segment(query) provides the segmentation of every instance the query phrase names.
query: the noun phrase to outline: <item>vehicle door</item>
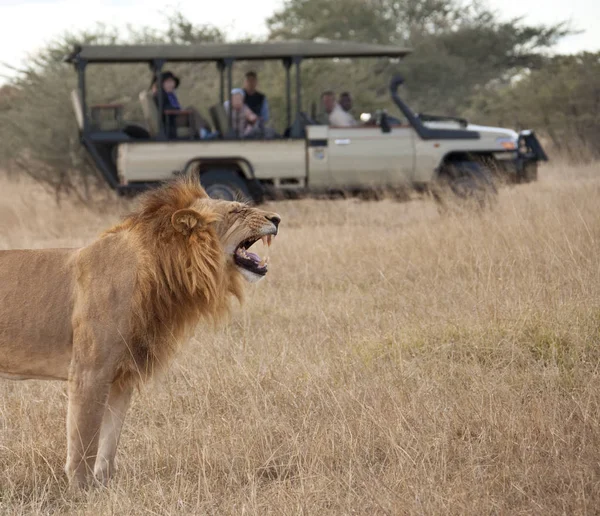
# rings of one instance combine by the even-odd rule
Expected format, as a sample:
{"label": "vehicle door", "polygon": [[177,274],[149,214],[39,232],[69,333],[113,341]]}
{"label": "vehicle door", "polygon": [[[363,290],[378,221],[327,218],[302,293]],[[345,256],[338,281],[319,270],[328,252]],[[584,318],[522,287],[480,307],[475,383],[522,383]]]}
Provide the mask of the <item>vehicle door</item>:
{"label": "vehicle door", "polygon": [[409,125],[392,126],[390,133],[384,133],[378,126],[329,127],[327,141],[327,158],[329,172],[328,177],[332,185],[361,187],[394,186],[412,182],[415,163],[415,150],[414,131]]}

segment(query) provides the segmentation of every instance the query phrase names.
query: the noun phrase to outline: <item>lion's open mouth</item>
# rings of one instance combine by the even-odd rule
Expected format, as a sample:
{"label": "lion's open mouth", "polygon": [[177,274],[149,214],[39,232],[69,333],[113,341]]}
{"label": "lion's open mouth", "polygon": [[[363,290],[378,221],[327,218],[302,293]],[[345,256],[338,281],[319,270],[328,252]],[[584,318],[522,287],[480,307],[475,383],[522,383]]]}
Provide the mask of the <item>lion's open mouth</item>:
{"label": "lion's open mouth", "polygon": [[261,237],[255,237],[245,240],[239,244],[234,253],[234,261],[237,266],[259,276],[264,276],[268,271],[268,265],[269,257],[262,258],[257,254],[248,250],[261,239],[265,247],[270,247],[274,235],[269,234]]}

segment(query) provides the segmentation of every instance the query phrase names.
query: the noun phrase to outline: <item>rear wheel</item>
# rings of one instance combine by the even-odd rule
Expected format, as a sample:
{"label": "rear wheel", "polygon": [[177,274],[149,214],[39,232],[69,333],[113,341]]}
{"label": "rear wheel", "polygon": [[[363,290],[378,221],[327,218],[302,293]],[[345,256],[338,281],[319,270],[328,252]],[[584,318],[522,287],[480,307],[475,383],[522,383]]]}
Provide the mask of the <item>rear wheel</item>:
{"label": "rear wheel", "polygon": [[200,174],[200,181],[210,198],[231,201],[248,202],[252,202],[252,197],[246,182],[237,171],[230,169],[212,169]]}

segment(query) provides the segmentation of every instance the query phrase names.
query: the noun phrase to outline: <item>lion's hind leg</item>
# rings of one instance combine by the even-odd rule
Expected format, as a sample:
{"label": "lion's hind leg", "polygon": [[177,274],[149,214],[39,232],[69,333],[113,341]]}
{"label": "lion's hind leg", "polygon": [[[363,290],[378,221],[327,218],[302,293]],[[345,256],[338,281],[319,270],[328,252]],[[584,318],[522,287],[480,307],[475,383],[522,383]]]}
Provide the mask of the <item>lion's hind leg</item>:
{"label": "lion's hind leg", "polygon": [[105,485],[116,472],[115,457],[125,417],[130,404],[133,388],[131,384],[118,381],[112,384],[102,423],[100,434],[100,441],[94,469],[94,473],[97,480]]}

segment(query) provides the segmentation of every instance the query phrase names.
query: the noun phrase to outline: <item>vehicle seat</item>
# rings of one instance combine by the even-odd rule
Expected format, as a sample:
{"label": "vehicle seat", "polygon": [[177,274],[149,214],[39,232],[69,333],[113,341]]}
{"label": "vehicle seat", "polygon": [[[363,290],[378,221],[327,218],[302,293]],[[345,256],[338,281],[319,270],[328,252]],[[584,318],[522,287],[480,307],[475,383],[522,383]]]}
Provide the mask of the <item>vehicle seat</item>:
{"label": "vehicle seat", "polygon": [[147,127],[151,136],[157,136],[159,132],[159,114],[151,92],[148,90],[144,90],[139,94],[139,98]]}
{"label": "vehicle seat", "polygon": [[296,117],[293,123],[290,127],[288,132],[287,137],[294,139],[300,139],[306,137],[306,127],[309,125],[318,125],[315,121],[304,112],[299,112]]}
{"label": "vehicle seat", "polygon": [[79,89],[75,89],[71,91],[71,100],[77,124],[80,131],[83,131],[84,123],[84,115],[81,95]]}
{"label": "vehicle seat", "polygon": [[221,138],[225,138],[229,133],[229,118],[227,113],[223,105],[219,103],[214,105],[209,108],[209,112],[214,126],[216,130],[221,134]]}
{"label": "vehicle seat", "polygon": [[[90,130],[105,131],[120,131],[122,124],[122,104],[97,104],[89,106],[88,113],[90,117],[88,121]],[[78,127],[81,132],[84,130],[84,113],[82,97],[79,89],[75,89],[71,91],[71,101]]]}
{"label": "vehicle seat", "polygon": [[[159,113],[151,91],[147,90],[143,90],[139,95],[139,99],[142,107],[144,118],[150,134],[153,138],[159,134]],[[193,129],[188,122],[188,125],[176,127],[176,131],[175,135],[177,139],[191,139],[192,137]]]}

